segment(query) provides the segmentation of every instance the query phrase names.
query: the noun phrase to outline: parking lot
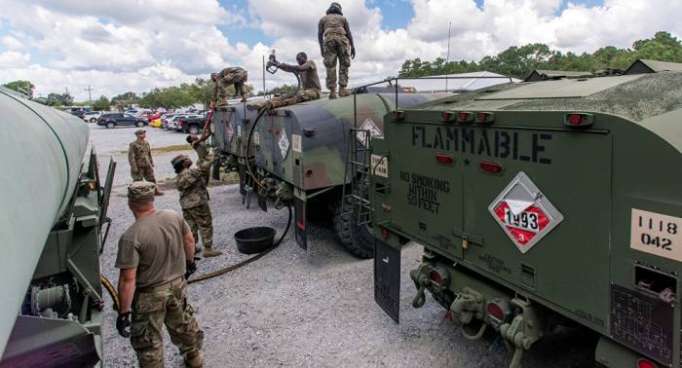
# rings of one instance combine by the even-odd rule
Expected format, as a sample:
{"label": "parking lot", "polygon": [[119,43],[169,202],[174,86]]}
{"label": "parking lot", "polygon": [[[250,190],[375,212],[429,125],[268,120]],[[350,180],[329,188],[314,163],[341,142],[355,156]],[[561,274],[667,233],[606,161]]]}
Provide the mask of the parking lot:
{"label": "parking lot", "polygon": [[[446,312],[429,297],[423,309],[413,309],[410,303],[416,291],[407,273],[418,265],[422,247],[412,243],[402,253],[401,324],[396,324],[373,302],[373,260],[356,260],[336,244],[332,231],[323,227],[313,227],[309,236],[310,253],[299,248],[290,232],[281,246],[260,260],[236,271],[189,287],[190,301],[197,311],[199,322],[206,334],[204,350],[207,367],[472,367],[483,368],[506,367],[510,357],[501,341],[487,336],[479,341],[470,341],[464,338],[456,325],[444,318]],[[235,232],[249,226],[271,226],[281,233],[287,222],[286,210],[263,212],[255,206],[245,209],[236,185],[210,187],[216,247],[224,252],[224,256],[199,261],[198,274],[212,271],[246,258],[237,252],[233,238]],[[109,213],[113,223],[101,262],[103,273],[115,283],[118,278],[117,270],[113,267],[119,235],[134,221],[127,207],[126,186],[130,181],[126,150],[136,128],[107,129],[91,125],[91,141],[100,155],[100,162],[103,166],[111,156],[119,162]],[[543,341],[526,354],[525,367],[588,367],[592,341],[583,334],[569,331]],[[174,177],[169,160],[176,154],[189,152],[183,135],[147,127],[149,141],[154,149],[157,179],[164,180]],[[127,340],[118,336],[115,329],[116,313],[107,305],[104,326],[105,367],[135,367],[134,353]],[[179,210],[178,193],[168,189],[165,196],[157,197],[157,207]],[[166,367],[183,367],[182,360],[166,335]]]}

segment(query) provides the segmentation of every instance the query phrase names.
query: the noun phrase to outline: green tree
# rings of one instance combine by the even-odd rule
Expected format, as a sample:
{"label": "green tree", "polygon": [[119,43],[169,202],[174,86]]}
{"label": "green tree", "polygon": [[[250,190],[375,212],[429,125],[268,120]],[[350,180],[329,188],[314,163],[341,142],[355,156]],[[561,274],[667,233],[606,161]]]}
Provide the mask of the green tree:
{"label": "green tree", "polygon": [[101,96],[100,98],[93,103],[93,109],[96,111],[108,111],[110,108],[110,103],[109,99],[105,96]]}
{"label": "green tree", "polygon": [[55,93],[49,93],[47,97],[47,104],[50,106],[69,106],[73,104],[73,97],[67,92],[61,94]]}
{"label": "green tree", "polygon": [[18,92],[28,96],[29,98],[33,98],[33,91],[35,87],[33,83],[29,81],[25,80],[17,80],[2,85],[7,88]]}
{"label": "green tree", "polygon": [[538,43],[511,47],[496,55],[486,56],[477,62],[464,60],[445,62],[440,57],[431,62],[422,60],[418,58],[407,60],[402,64],[399,75],[403,77],[412,77],[470,72],[484,70],[522,78],[535,69],[539,69],[592,72],[608,68],[625,69],[637,59],[651,59],[675,62],[682,62],[682,42],[667,32],[657,32],[653,38],[635,41],[631,49],[622,49],[612,46],[605,46],[592,53],[577,54],[572,52],[563,53],[556,50],[552,50],[546,45]]}

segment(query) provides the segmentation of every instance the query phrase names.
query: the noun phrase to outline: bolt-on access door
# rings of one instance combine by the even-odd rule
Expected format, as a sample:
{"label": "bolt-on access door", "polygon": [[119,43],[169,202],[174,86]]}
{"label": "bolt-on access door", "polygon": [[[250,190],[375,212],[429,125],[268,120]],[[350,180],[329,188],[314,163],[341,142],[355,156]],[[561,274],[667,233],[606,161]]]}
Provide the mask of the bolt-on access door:
{"label": "bolt-on access door", "polygon": [[[493,128],[463,127],[461,132],[470,144],[464,147],[463,212],[463,237],[467,239],[464,255],[465,265],[472,266],[499,282],[562,309],[584,324],[599,330],[605,330],[608,316],[609,274],[609,243],[611,203],[611,161],[612,137],[604,131],[569,131],[555,125],[543,129],[544,125],[561,121],[561,114],[523,114],[517,113],[498,114],[498,121]],[[503,126],[504,117],[514,121],[514,127]],[[524,115],[531,119],[526,124],[522,119]]]}

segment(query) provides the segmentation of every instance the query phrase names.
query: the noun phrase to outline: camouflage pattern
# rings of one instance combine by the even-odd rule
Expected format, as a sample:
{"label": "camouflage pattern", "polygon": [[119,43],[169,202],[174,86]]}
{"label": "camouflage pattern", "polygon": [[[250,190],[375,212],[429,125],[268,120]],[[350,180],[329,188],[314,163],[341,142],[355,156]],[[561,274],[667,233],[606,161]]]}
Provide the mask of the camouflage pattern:
{"label": "camouflage pattern", "polygon": [[318,27],[318,36],[326,70],[326,85],[331,90],[335,90],[337,81],[336,66],[338,59],[339,67],[338,84],[341,89],[346,88],[348,84],[348,69],[351,64],[351,50],[352,46],[350,30],[346,18],[339,14],[332,13],[324,16],[320,21]]}
{"label": "camouflage pattern", "polygon": [[351,64],[350,47],[348,39],[342,36],[333,35],[325,39],[323,53],[324,64],[326,68],[326,87],[333,91],[336,87],[337,81],[336,69],[337,59],[339,64],[338,83],[340,89],[346,88],[348,84],[348,70]]}
{"label": "camouflage pattern", "polygon": [[317,89],[306,89],[304,90],[299,90],[294,96],[283,98],[278,97],[274,97],[270,102],[271,108],[275,108],[287,106],[303,102],[315,100],[320,98],[320,91]]}
{"label": "camouflage pattern", "polygon": [[210,159],[197,162],[197,166],[188,168],[179,173],[176,178],[176,182],[177,188],[180,193],[180,204],[183,209],[192,208],[208,203],[209,197],[205,178],[210,172],[210,167],[213,159],[209,156]]}
{"label": "camouflage pattern", "polygon": [[[207,162],[209,159],[209,148],[206,143],[202,142],[203,143],[196,144],[192,146],[197,154],[199,163],[203,162]],[[209,170],[204,170],[205,178],[204,176],[205,185],[208,185],[210,179]]]}
{"label": "camouflage pattern", "polygon": [[127,191],[127,198],[133,201],[148,199],[153,199],[156,190],[156,186],[153,182],[143,181],[136,181],[128,186]]}
{"label": "camouflage pattern", "polygon": [[[335,100],[321,99],[274,110],[271,114],[264,115],[256,127],[252,141],[255,156],[256,166],[288,183],[306,191],[324,188],[343,184],[346,164],[348,131],[354,124],[353,98],[341,98]],[[379,132],[383,131],[383,116],[394,108],[395,95],[361,94],[357,97],[357,126],[373,125]],[[399,106],[409,107],[443,96],[436,94],[399,94]],[[293,151],[294,140],[301,141],[301,152]]]}
{"label": "camouflage pattern", "polygon": [[199,233],[201,237],[204,247],[208,248],[212,248],[213,242],[213,236],[212,215],[208,203],[205,203],[198,206],[189,208],[183,208],[183,217],[190,227],[195,240],[197,243],[199,240]]}
{"label": "camouflage pattern", "polygon": [[129,144],[128,157],[131,170],[131,178],[135,181],[145,180],[151,182],[156,182],[153,169],[154,165],[151,153],[151,149],[149,143],[145,141],[141,142],[136,140]]}
{"label": "camouflage pattern", "polygon": [[230,67],[223,69],[220,73],[216,73],[216,77],[214,91],[214,98],[215,106],[218,107],[223,108],[228,106],[228,100],[230,97],[228,91],[229,86],[234,85],[235,93],[240,96],[245,98],[244,84],[248,79],[248,75],[247,71],[240,67]]}
{"label": "camouflage pattern", "polygon": [[194,236],[195,242],[199,241],[198,233],[200,232],[202,236],[203,245],[208,248],[212,247],[213,236],[212,219],[210,208],[208,204],[209,199],[209,195],[207,187],[210,173],[210,168],[213,161],[213,157],[209,152],[200,150],[202,152],[196,166],[188,168],[179,173],[176,179],[177,188],[180,194],[180,204],[183,211],[183,217],[190,227]]}
{"label": "camouflage pattern", "polygon": [[164,355],[162,331],[165,324],[171,339],[172,343],[177,346],[189,367],[202,367],[201,347],[202,347],[204,334],[197,323],[192,306],[188,302],[185,290],[186,284],[184,278],[179,278],[163,285],[137,291],[134,297],[132,309],[131,344],[135,351],[141,368],[164,368]]}

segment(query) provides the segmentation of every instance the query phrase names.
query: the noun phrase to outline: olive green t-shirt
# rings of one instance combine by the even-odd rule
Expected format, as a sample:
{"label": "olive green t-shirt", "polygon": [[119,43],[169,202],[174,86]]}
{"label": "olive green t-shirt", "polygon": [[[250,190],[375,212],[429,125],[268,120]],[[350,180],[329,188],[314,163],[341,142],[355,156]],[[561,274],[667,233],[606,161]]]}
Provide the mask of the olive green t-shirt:
{"label": "olive green t-shirt", "polygon": [[115,266],[120,269],[137,268],[137,274],[136,287],[142,287],[156,286],[182,276],[185,272],[184,234],[190,232],[190,228],[181,216],[171,210],[158,210],[153,214],[146,216],[138,220],[126,230],[119,240],[118,253]]}

